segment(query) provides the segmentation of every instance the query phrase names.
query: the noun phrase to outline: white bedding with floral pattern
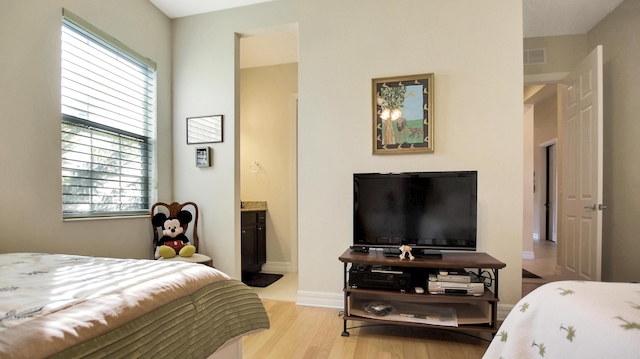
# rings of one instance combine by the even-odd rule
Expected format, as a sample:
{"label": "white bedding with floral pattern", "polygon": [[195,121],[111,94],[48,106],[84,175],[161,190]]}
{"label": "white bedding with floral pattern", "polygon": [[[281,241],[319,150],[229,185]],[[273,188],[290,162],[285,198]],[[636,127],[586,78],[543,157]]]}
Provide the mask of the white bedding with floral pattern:
{"label": "white bedding with floral pattern", "polygon": [[640,283],[621,283],[574,281],[559,281],[543,285],[522,298],[511,311],[499,329],[483,358],[485,359],[568,358],[617,358],[640,358]]}

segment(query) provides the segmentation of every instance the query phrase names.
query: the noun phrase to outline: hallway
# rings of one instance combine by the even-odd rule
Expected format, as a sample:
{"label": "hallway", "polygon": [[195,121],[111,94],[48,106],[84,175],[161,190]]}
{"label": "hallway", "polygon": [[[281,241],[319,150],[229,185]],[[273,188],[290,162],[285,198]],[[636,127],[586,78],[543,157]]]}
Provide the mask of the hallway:
{"label": "hallway", "polygon": [[543,240],[533,240],[534,259],[522,259],[522,268],[541,277],[542,278],[522,278],[522,294],[523,296],[530,292],[542,284],[560,279],[555,273],[557,262],[557,244],[551,241]]}

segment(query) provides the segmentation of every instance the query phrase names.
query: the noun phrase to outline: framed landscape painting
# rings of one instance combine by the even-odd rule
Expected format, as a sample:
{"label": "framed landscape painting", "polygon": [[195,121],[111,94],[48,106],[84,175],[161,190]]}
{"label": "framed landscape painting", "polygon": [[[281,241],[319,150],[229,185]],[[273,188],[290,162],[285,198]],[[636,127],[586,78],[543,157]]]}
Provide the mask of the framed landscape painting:
{"label": "framed landscape painting", "polygon": [[426,74],[372,79],[373,107],[373,154],[424,153],[433,152],[433,110],[434,74]]}

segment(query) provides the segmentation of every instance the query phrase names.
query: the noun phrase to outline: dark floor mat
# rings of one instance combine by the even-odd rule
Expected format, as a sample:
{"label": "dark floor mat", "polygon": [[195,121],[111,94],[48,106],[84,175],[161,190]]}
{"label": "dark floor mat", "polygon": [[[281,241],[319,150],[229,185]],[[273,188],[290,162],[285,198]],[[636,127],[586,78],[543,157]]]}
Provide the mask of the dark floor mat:
{"label": "dark floor mat", "polygon": [[252,273],[250,274],[243,274],[242,281],[249,286],[254,287],[266,287],[272,284],[284,276],[281,274],[257,273]]}
{"label": "dark floor mat", "polygon": [[541,277],[528,271],[524,269],[522,269],[522,278],[541,278]]}

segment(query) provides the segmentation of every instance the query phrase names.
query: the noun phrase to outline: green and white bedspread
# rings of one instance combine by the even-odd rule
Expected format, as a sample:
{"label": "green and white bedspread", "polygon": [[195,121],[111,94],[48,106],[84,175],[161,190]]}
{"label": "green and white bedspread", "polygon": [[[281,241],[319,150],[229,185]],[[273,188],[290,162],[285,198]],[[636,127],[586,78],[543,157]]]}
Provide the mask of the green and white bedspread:
{"label": "green and white bedspread", "polygon": [[177,262],[30,253],[0,254],[0,358],[205,358],[229,341],[245,334],[269,328],[269,319],[263,306],[255,292],[242,283],[213,268],[198,264]]}
{"label": "green and white bedspread", "polygon": [[483,358],[487,359],[568,358],[640,358],[640,284],[634,283],[591,282],[581,281],[560,281],[546,284],[533,291],[521,299],[508,315],[496,334]]}

